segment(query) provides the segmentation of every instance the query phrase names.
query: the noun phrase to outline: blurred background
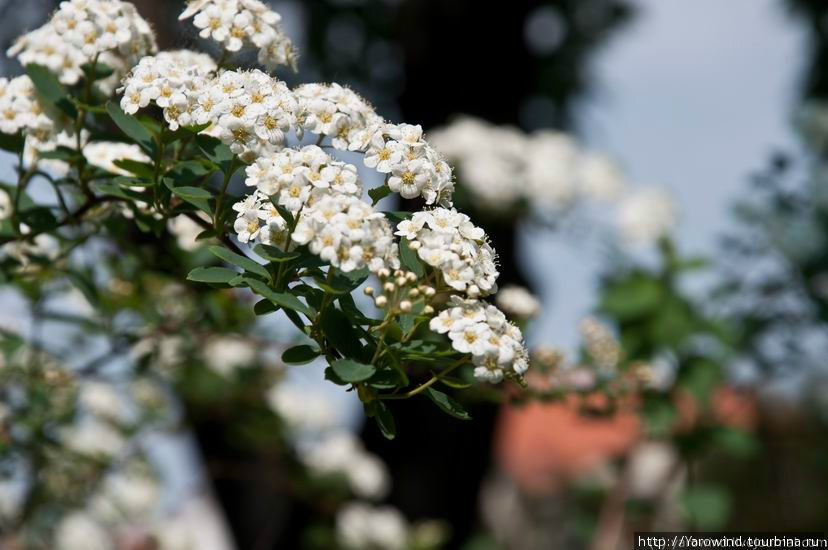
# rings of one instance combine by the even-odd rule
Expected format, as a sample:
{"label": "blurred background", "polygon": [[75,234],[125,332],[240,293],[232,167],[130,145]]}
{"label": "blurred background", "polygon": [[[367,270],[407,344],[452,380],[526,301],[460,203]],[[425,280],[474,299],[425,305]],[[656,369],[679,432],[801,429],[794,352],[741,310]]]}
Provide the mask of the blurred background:
{"label": "blurred background", "polygon": [[[0,321],[9,354],[33,337],[70,369],[99,371],[106,386],[91,403],[136,401],[130,414],[151,422],[129,434],[145,461],[126,470],[153,470],[154,487],[112,488],[115,495],[161,499],[162,517],[181,519],[156,539],[135,527],[109,547],[127,550],[206,549],[344,548],[341,508],[354,492],[399,510],[385,517],[365,515],[359,520],[399,542],[359,542],[354,548],[439,548],[470,550],[628,549],[632,531],[679,529],[822,531],[828,529],[828,372],[824,359],[828,343],[828,182],[824,170],[828,128],[826,63],[828,7],[818,0],[546,0],[489,5],[471,0],[305,0],[269,2],[300,51],[299,71],[278,74],[290,84],[333,80],[360,92],[389,121],[420,124],[458,169],[457,207],[486,229],[501,257],[500,288],[517,285],[537,296],[540,304],[523,326],[533,353],[534,389],[567,389],[539,400],[461,390],[473,422],[445,418],[428,400],[403,401],[394,409],[399,435],[389,442],[364,417],[357,398],[324,381],[321,364],[285,368],[279,353],[293,343],[289,325],[250,314],[250,304],[215,291],[170,284],[200,258],[199,250],[171,244],[168,250],[140,253],[153,267],[144,273],[105,246],[90,249],[88,263],[105,262],[116,279],[136,287],[94,304],[86,293],[26,289],[0,288]],[[564,155],[595,155],[609,204],[554,185],[501,200],[491,189],[515,185],[509,171],[487,165],[477,173],[469,152],[483,149],[562,174],[574,170]],[[18,457],[3,454],[0,511],[10,516],[29,486],[61,473],[67,458],[51,455],[21,469]],[[177,22],[183,1],[134,0],[139,11],[155,27],[161,48],[210,49],[190,25]],[[41,26],[58,1],[0,2],[0,40],[5,50],[21,32]],[[645,364],[646,384],[623,396],[602,384],[607,353],[611,369],[637,375]],[[126,341],[117,334],[125,309],[179,341],[154,336]],[[91,310],[107,329],[89,337],[63,325]],[[67,496],[60,509],[27,516],[34,531],[87,499]],[[147,294],[170,306],[164,311],[143,312],[134,302]],[[0,180],[14,181],[13,157],[3,155]],[[1,535],[17,524],[0,522],[0,545],[29,547]],[[22,72],[15,60],[3,61],[5,77]],[[146,244],[126,223],[123,239]],[[155,378],[153,368],[173,373]]]}

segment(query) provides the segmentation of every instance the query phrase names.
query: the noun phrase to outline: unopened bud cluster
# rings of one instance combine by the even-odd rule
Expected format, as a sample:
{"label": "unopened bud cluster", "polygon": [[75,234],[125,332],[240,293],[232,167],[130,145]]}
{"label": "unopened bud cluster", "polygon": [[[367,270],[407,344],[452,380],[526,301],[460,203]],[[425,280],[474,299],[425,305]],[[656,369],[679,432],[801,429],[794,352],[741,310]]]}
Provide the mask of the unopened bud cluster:
{"label": "unopened bud cluster", "polygon": [[399,270],[392,271],[386,268],[378,271],[377,275],[381,285],[378,291],[370,286],[364,289],[365,294],[374,298],[374,303],[378,308],[403,313],[409,313],[420,303],[423,307],[418,311],[425,315],[432,315],[434,311],[433,307],[428,304],[437,291],[431,286],[418,284],[418,277],[414,272]]}

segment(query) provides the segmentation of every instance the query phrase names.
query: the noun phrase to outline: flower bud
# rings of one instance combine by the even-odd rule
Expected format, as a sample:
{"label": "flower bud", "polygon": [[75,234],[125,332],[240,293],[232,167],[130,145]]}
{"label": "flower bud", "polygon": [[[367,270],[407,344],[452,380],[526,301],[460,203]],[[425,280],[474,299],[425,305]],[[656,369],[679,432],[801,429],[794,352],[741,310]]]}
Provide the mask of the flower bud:
{"label": "flower bud", "polygon": [[415,297],[419,296],[420,292],[417,288],[414,288],[409,291],[409,297]]}
{"label": "flower bud", "polygon": [[375,289],[372,287],[368,286],[363,289],[364,294],[367,296],[373,296]]}
{"label": "flower bud", "polygon": [[383,286],[383,290],[386,292],[390,293],[395,291],[396,287],[393,282],[386,282]]}
{"label": "flower bud", "polygon": [[398,276],[396,280],[396,284],[401,287],[405,286],[407,282],[406,278],[402,276]]}
{"label": "flower bud", "polygon": [[381,268],[377,273],[378,277],[382,279],[388,278],[390,276],[390,272],[391,271],[386,268]]}
{"label": "flower bud", "polygon": [[429,297],[433,296],[437,293],[436,292],[434,288],[429,286],[425,286],[422,290],[422,291],[425,295]]}
{"label": "flower bud", "polygon": [[428,305],[423,308],[423,314],[428,315],[430,315],[434,313],[434,309],[432,306],[428,306]]}
{"label": "flower bud", "polygon": [[412,272],[408,271],[405,276],[410,283],[414,283],[417,282],[418,278],[416,274]]}
{"label": "flower bud", "polygon": [[399,307],[402,312],[408,312],[410,311],[412,307],[412,303],[411,302],[407,300],[402,300],[404,301],[400,302]]}
{"label": "flower bud", "polygon": [[376,298],[374,304],[375,302],[376,307],[380,308],[384,308],[387,304],[387,299],[386,297],[381,295]]}
{"label": "flower bud", "polygon": [[407,244],[411,250],[415,250],[415,251],[421,248],[421,242],[414,240],[416,241],[411,241]]}
{"label": "flower bud", "polygon": [[478,286],[476,285],[469,285],[467,289],[467,293],[471,298],[475,298],[480,295],[480,290]]}

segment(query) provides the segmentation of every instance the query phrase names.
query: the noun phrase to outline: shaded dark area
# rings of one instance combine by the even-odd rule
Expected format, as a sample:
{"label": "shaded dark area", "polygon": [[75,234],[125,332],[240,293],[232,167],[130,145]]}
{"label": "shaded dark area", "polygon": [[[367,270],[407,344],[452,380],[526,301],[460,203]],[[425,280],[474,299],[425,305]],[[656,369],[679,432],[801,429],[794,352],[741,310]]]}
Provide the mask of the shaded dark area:
{"label": "shaded dark area", "polygon": [[802,23],[808,34],[808,53],[805,73],[802,77],[802,97],[807,98],[828,98],[828,4],[819,0],[786,0],[789,9]]}

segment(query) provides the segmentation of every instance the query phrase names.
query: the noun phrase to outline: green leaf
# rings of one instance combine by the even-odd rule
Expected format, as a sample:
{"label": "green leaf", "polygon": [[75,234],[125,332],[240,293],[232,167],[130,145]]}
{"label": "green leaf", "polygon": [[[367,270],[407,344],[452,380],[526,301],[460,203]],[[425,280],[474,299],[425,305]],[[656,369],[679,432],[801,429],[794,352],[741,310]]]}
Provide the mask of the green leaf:
{"label": "green leaf", "polygon": [[372,205],[376,205],[381,199],[387,196],[392,193],[391,189],[386,185],[382,185],[384,186],[374,188],[369,190],[368,193],[373,202]]}
{"label": "green leaf", "polygon": [[363,358],[363,348],[360,340],[360,336],[354,327],[352,320],[343,312],[333,307],[328,307],[322,313],[320,321],[320,325],[328,341],[340,352],[346,357]]}
{"label": "green leaf", "polygon": [[315,311],[309,306],[300,301],[298,298],[288,293],[279,293],[274,291],[263,282],[257,279],[245,278],[244,281],[252,290],[261,296],[270,300],[283,308],[299,312],[311,317],[315,315]]}
{"label": "green leaf", "polygon": [[154,179],[155,175],[155,170],[153,165],[146,163],[129,159],[118,159],[113,161],[113,164],[135,175],[145,179]]}
{"label": "green leaf", "polygon": [[333,362],[331,366],[333,370],[340,379],[346,382],[353,383],[357,383],[362,382],[370,378],[376,372],[376,368],[372,365],[357,362],[351,359],[340,359]]}
{"label": "green leaf", "polygon": [[400,259],[403,266],[410,271],[419,277],[423,277],[425,272],[416,252],[410,248],[408,239],[402,238],[400,242]]}
{"label": "green leaf", "polygon": [[124,112],[117,103],[111,101],[106,104],[106,109],[114,123],[121,129],[121,131],[136,142],[153,156],[155,152],[155,143],[152,135],[148,129],[135,117]]}
{"label": "green leaf", "polygon": [[94,187],[101,193],[111,196],[119,197],[128,200],[143,200],[145,197],[140,193],[124,187],[114,182],[105,182],[95,183]]}
{"label": "green leaf", "polygon": [[470,416],[458,402],[448,395],[433,388],[430,387],[425,390],[426,395],[442,410],[451,416],[463,420],[471,420]]}
{"label": "green leaf", "polygon": [[99,62],[94,64],[84,63],[81,67],[86,77],[93,81],[101,80],[110,76],[114,73],[113,69],[107,65]]}
{"label": "green leaf", "polygon": [[606,289],[601,304],[601,310],[621,320],[635,319],[653,313],[660,308],[665,292],[661,283],[643,274],[635,274],[630,277],[612,284]]}
{"label": "green leaf", "polygon": [[713,433],[711,439],[713,444],[732,455],[739,458],[749,458],[758,454],[760,448],[760,444],[758,438],[750,432],[736,428],[723,426],[716,429]]}
{"label": "green leaf", "polygon": [[212,254],[227,262],[240,267],[249,272],[254,273],[272,281],[270,274],[265,267],[253,260],[235,253],[223,247],[217,246],[213,246],[208,249]]}
{"label": "green leaf", "polygon": [[682,509],[692,525],[702,530],[713,530],[721,527],[726,523],[730,510],[730,497],[723,488],[709,485],[696,485],[698,486],[687,488],[681,498]]}
{"label": "green leaf", "polygon": [[197,145],[207,158],[215,164],[219,166],[224,173],[227,174],[234,158],[234,155],[230,149],[219,140],[213,137],[202,134],[198,134],[195,139]]}
{"label": "green leaf", "polygon": [[285,350],[282,355],[282,361],[287,364],[305,364],[312,361],[321,355],[320,349],[307,345],[298,345]]}
{"label": "green leaf", "polygon": [[122,187],[152,187],[155,183],[146,179],[136,177],[120,176],[115,176],[111,181],[115,184]]}
{"label": "green leaf", "polygon": [[32,81],[39,98],[45,102],[54,106],[71,118],[77,117],[77,110],[71,101],[66,90],[54,75],[46,67],[35,64],[30,64],[25,66],[25,71]]}
{"label": "green leaf", "polygon": [[208,200],[213,196],[206,190],[201,188],[189,186],[175,186],[174,181],[166,177],[162,180],[172,193],[184,200],[194,205],[208,215],[212,215]]}
{"label": "green leaf", "polygon": [[79,158],[79,153],[74,149],[63,146],[59,146],[50,151],[44,151],[38,152],[38,157],[42,159],[48,159],[59,160],[71,163]]}
{"label": "green leaf", "polygon": [[40,233],[54,229],[58,224],[54,215],[49,208],[37,206],[20,212],[20,221],[29,226],[34,233]]}
{"label": "green leaf", "polygon": [[196,181],[204,178],[215,172],[216,168],[215,165],[193,160],[178,162],[164,175],[174,180],[176,185],[189,185]]}
{"label": "green leaf", "polygon": [[364,268],[346,273],[342,272],[332,267],[328,269],[335,269],[333,278],[329,283],[326,276],[321,273],[315,274],[315,280],[318,286],[327,292],[334,294],[342,294],[351,292],[368,278],[369,272],[367,268]]}
{"label": "green leaf", "polygon": [[19,132],[15,134],[0,133],[0,149],[17,154],[23,150],[24,144],[24,138],[22,132]]}
{"label": "green leaf", "polygon": [[176,131],[164,130],[162,138],[164,143],[167,144],[173,143],[184,138],[188,138],[199,133],[209,127],[211,123],[210,122],[200,125],[182,126]]}
{"label": "green leaf", "polygon": [[276,306],[274,303],[267,299],[263,299],[254,304],[254,313],[258,316],[266,315],[274,312],[278,310],[280,306]]}
{"label": "green leaf", "polygon": [[187,279],[192,281],[199,282],[217,284],[224,283],[226,284],[238,277],[239,273],[231,269],[222,267],[197,267],[188,274]]}
{"label": "green leaf", "polygon": [[286,252],[274,246],[258,244],[253,248],[253,252],[266,260],[279,263],[282,262],[286,262],[298,258],[301,254],[297,251]]}
{"label": "green leaf", "polygon": [[391,368],[387,368],[382,370],[378,370],[376,374],[369,380],[369,386],[375,389],[382,390],[387,390],[396,388],[399,386],[407,384],[407,380],[404,380],[402,374],[398,371]]}
{"label": "green leaf", "polygon": [[381,432],[386,439],[393,440],[396,435],[396,428],[393,416],[388,406],[381,401],[376,401],[375,406],[374,417]]}
{"label": "green leaf", "polygon": [[282,218],[287,222],[288,226],[293,226],[295,220],[291,212],[286,208],[271,198],[271,201]]}

